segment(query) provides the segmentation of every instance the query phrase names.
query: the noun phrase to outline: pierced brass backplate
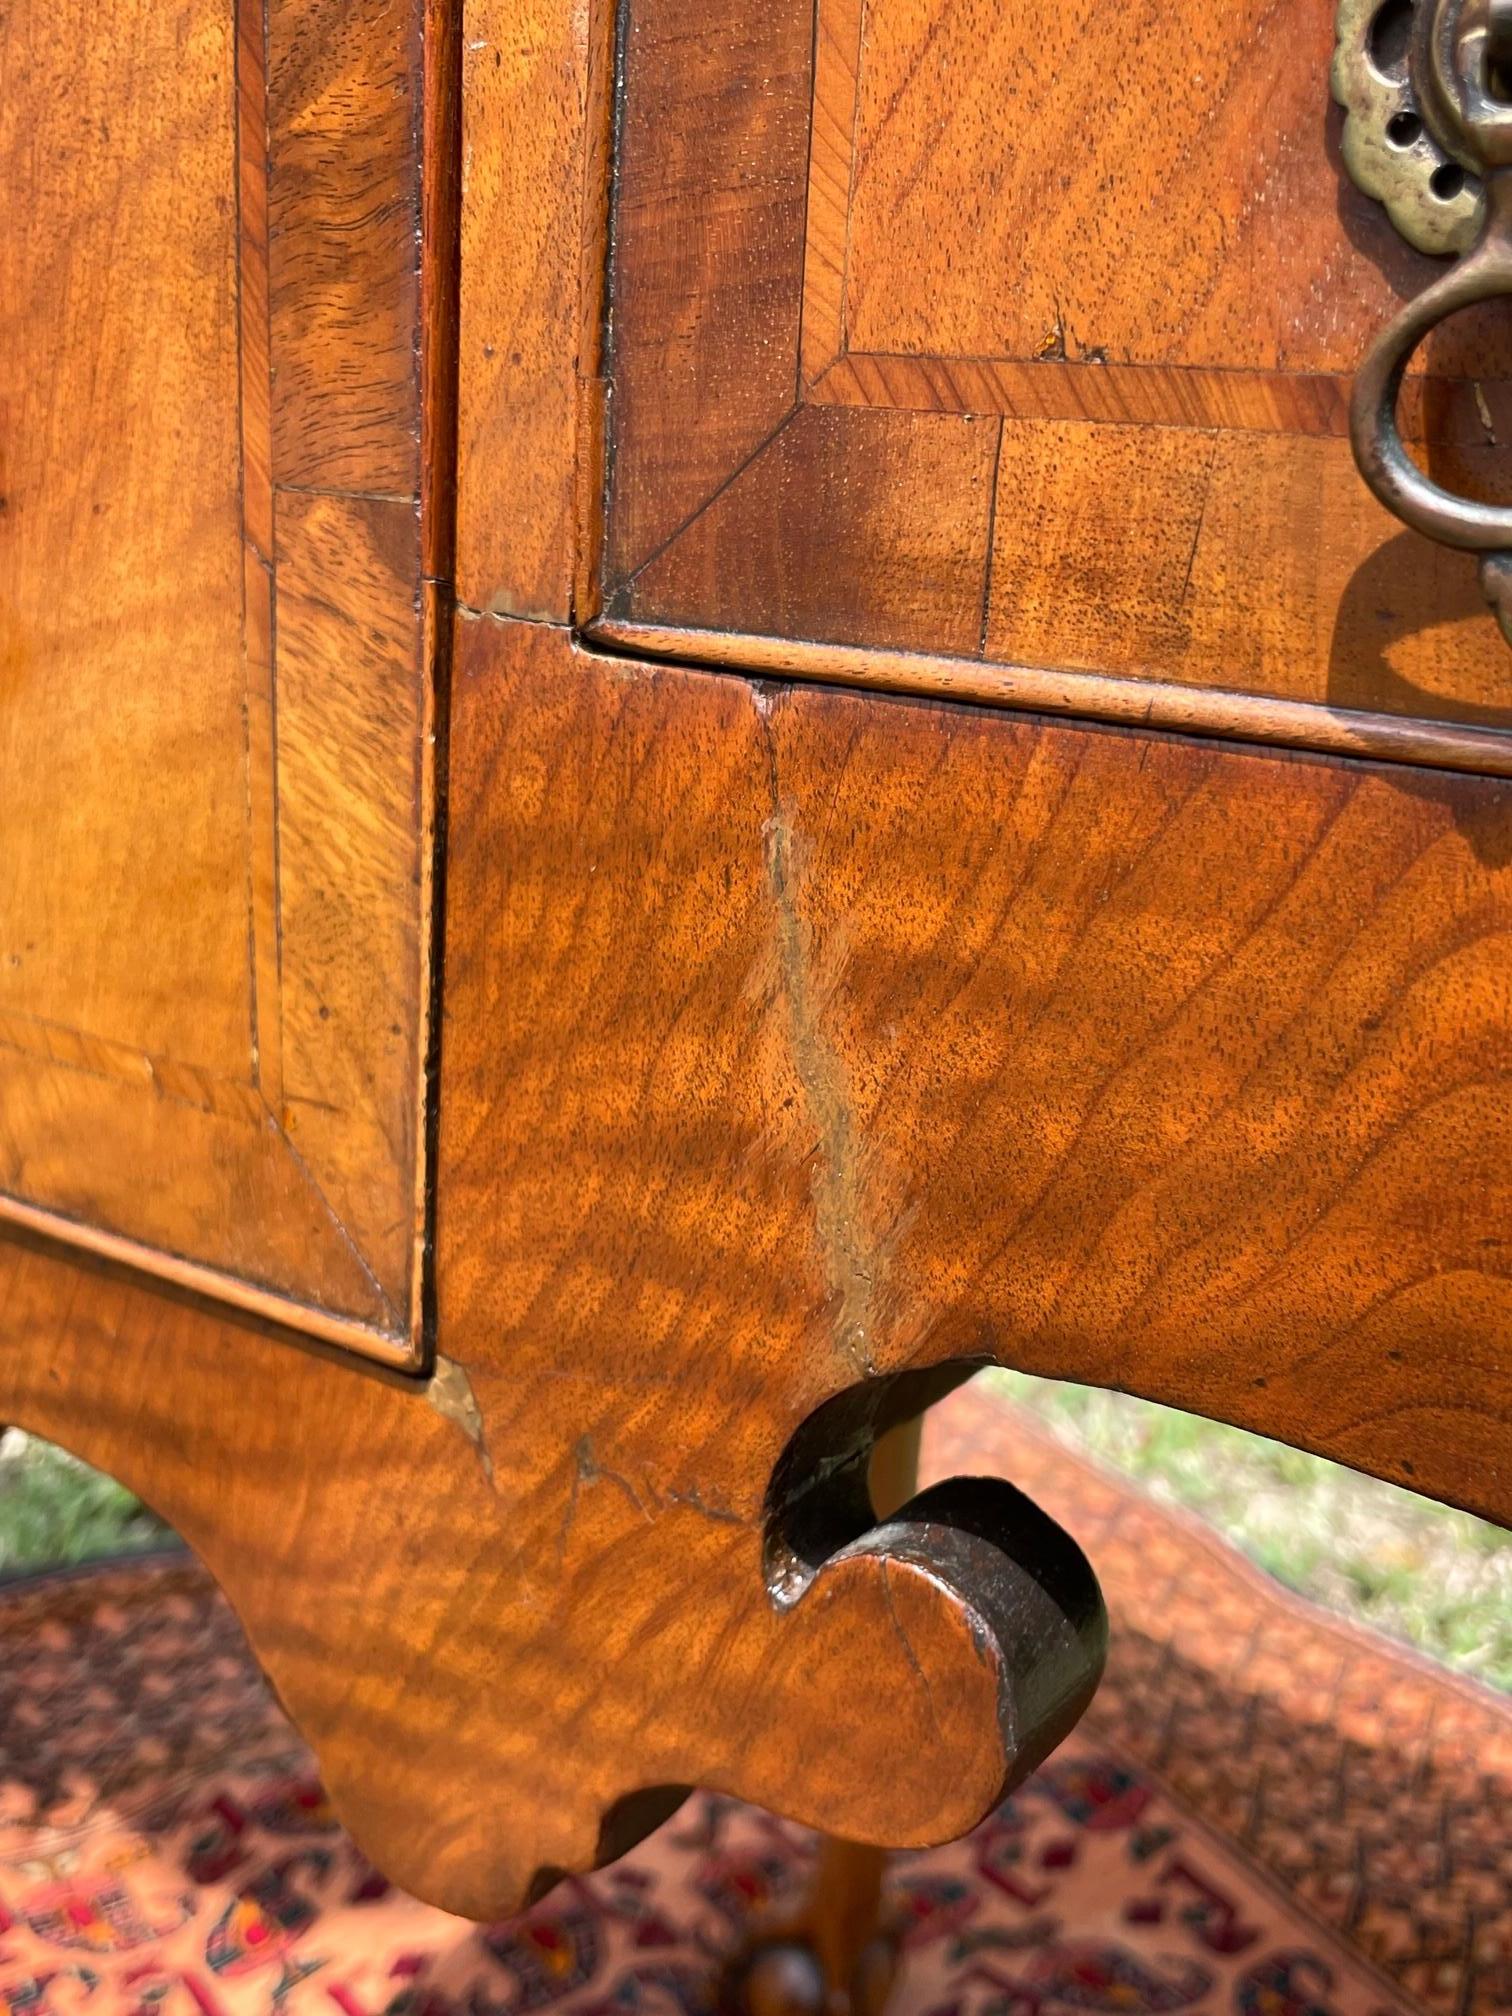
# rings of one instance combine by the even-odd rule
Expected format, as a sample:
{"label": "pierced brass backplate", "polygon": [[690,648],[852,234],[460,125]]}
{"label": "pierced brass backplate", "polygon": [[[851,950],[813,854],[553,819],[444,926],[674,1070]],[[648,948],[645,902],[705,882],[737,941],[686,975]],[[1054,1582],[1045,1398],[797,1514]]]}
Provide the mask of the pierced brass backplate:
{"label": "pierced brass backplate", "polygon": [[1475,239],[1484,214],[1484,188],[1471,163],[1455,150],[1452,134],[1443,133],[1430,93],[1421,88],[1422,62],[1414,54],[1429,24],[1430,0],[1340,0],[1336,22],[1337,41],[1331,74],[1332,94],[1346,114],[1342,138],[1343,159],[1353,182],[1365,193],[1381,202],[1400,234],[1418,251],[1445,256],[1466,250]]}
{"label": "pierced brass backplate", "polygon": [[1478,556],[1481,585],[1506,638],[1512,645],[1512,509],[1458,496],[1439,485],[1408,454],[1397,423],[1397,399],[1412,354],[1437,326],[1465,308],[1512,296],[1512,0],[1342,0],[1332,78],[1334,94],[1347,109],[1343,148],[1346,165],[1358,186],[1382,201],[1401,234],[1422,251],[1460,254],[1454,267],[1406,304],[1377,339],[1354,381],[1349,430],[1357,466],[1378,500],[1414,531]]}

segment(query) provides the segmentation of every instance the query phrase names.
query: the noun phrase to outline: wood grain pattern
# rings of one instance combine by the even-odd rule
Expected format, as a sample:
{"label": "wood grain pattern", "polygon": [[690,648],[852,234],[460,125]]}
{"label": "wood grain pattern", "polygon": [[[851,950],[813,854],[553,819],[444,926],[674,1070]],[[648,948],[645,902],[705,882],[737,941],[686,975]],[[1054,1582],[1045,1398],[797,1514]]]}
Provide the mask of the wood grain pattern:
{"label": "wood grain pattern", "polygon": [[[475,1328],[523,1353],[538,1326],[560,1358],[572,1326],[660,1345],[741,1392],[793,1325],[801,1378],[881,1373],[980,1348],[1035,1368],[1164,1394],[1501,1512],[1508,1398],[1486,1309],[1506,1298],[1505,1187],[1495,1145],[1507,1127],[1512,787],[1497,781],[1336,762],[799,687],[768,696],[716,675],[563,662],[562,643],[467,625],[454,731],[453,915],[491,920],[476,950],[450,949],[442,1318],[461,1356]],[[782,1310],[743,1306],[776,1255]],[[1488,1408],[1479,1428],[1455,1410],[1483,1390]],[[824,1396],[805,1387],[795,1419]]]}
{"label": "wood grain pattern", "polygon": [[78,46],[98,41],[99,11],[24,5],[7,11],[0,161],[15,197],[0,228],[3,514],[0,518],[0,778],[0,933],[0,1006],[151,1053],[175,1054],[220,1076],[245,1069],[250,1010],[247,946],[241,625],[233,21],[225,9],[202,10],[183,44],[175,17],[140,7],[116,8],[114,44],[81,68]]}
{"label": "wood grain pattern", "polygon": [[[979,648],[979,609],[987,575],[998,423],[965,418],[925,422],[912,415],[875,412],[860,416],[804,407],[664,552],[651,560],[610,605],[616,615],[652,610],[675,623],[724,622],[734,629],[847,642],[879,642],[970,653]],[[811,564],[822,547],[826,565]]]}
{"label": "wood grain pattern", "polygon": [[[836,357],[804,393],[810,403],[941,413],[999,414],[1015,420],[1067,420],[1343,438],[1347,435],[1350,380],[1345,374],[1229,369],[1209,370],[1048,357],[1027,360],[888,355],[852,351]],[[1420,372],[1407,379],[1400,404],[1400,428],[1405,441],[1454,441],[1481,448],[1512,432],[1512,385],[1431,378]]]}
{"label": "wood grain pattern", "polygon": [[820,0],[816,6],[808,182],[804,238],[804,278],[801,369],[804,387],[811,387],[849,347],[845,322],[845,287],[851,187],[853,172],[858,74],[861,57],[865,0]]}
{"label": "wood grain pattern", "polygon": [[417,157],[422,81],[421,7],[416,0],[278,0],[268,13],[270,296],[272,357],[278,393],[273,414],[275,464],[279,483],[415,497],[421,484],[418,358],[420,182]]}
{"label": "wood grain pattern", "polygon": [[[618,592],[597,632],[612,642],[620,622],[983,657],[992,662],[1162,681],[1173,664],[1188,685],[1375,714],[1395,713],[1502,728],[1512,722],[1504,649],[1473,575],[1453,553],[1404,532],[1360,483],[1346,442],[1200,430],[917,416],[871,409],[844,416],[805,407],[673,543]],[[1457,487],[1505,485],[1493,449],[1434,449],[1432,466]],[[1334,747],[1321,720],[1293,740]],[[754,644],[733,658],[757,670],[765,660]]]}
{"label": "wood grain pattern", "polygon": [[[250,1086],[212,1078],[207,1084],[174,1060],[100,1046],[68,1030],[57,1036],[31,1025],[25,1047],[0,1044],[0,1221],[17,1220],[125,1258],[128,1247],[135,1265],[225,1296],[238,1306],[263,1306],[282,1296],[285,1321],[409,1363],[416,1355],[360,1252]],[[39,1032],[61,1056],[39,1057]]]}
{"label": "wood grain pattern", "polygon": [[[1326,7],[1243,0],[1220,12],[1178,10],[1143,0],[1105,17],[1033,0],[871,0],[858,91],[846,292],[848,338],[858,351],[1030,359],[1048,351],[1162,365],[1352,372],[1377,328],[1437,270],[1398,239],[1383,212],[1343,178],[1333,154],[1340,117],[1325,90],[1335,31]],[[1485,315],[1448,337],[1441,361],[1455,374],[1505,376],[1512,357],[1501,318]]]}
{"label": "wood grain pattern", "polygon": [[[1245,689],[1297,700],[1324,695],[1332,706],[1504,725],[1509,723],[1506,648],[1486,612],[1474,573],[1447,550],[1403,531],[1360,482],[1347,442],[1188,430],[1005,422],[985,650],[992,658],[1140,675],[1177,663],[1191,684]],[[1496,475],[1492,451],[1476,452],[1483,473]]]}
{"label": "wood grain pattern", "polygon": [[269,261],[268,170],[269,150],[266,15],[262,0],[236,0],[237,277],[239,320],[243,534],[249,552],[271,571],[273,548],[273,487],[271,322]]}
{"label": "wood grain pattern", "polygon": [[1499,728],[1420,719],[1408,714],[1358,712],[1217,687],[1201,688],[1141,677],[963,659],[917,651],[848,646],[606,616],[593,625],[593,642],[647,660],[740,670],[749,675],[853,687],[880,694],[922,697],[1127,726],[1498,777],[1512,777],[1512,737]]}
{"label": "wood grain pattern", "polygon": [[278,1116],[290,1144],[309,1168],[338,1221],[362,1227],[361,1252],[392,1308],[391,1327],[405,1327],[415,1236],[411,1194],[420,1123],[416,1054],[427,977],[421,935],[422,818],[426,671],[413,607],[419,566],[419,514],[412,504],[284,493],[278,503],[280,776],[280,851],[285,949],[281,980],[283,1103]]}
{"label": "wood grain pattern", "polygon": [[543,0],[467,0],[463,29],[463,144],[458,526],[460,599],[474,607],[561,622],[571,615],[576,536],[577,419],[580,375],[597,372],[596,358],[581,354],[580,250],[597,185],[586,158],[607,113],[608,10],[584,11]]}
{"label": "wood grain pattern", "polygon": [[879,1530],[853,1497],[875,1436],[966,1364],[990,1358],[1178,1400],[1508,1519],[1512,988],[1512,786],[799,688],[775,694],[733,678],[595,659],[543,627],[464,619],[458,645],[439,1239],[439,1370],[429,1384],[383,1377],[13,1239],[0,1240],[0,1412],[114,1469],[176,1523],[224,1581],[349,1822],[389,1876],[452,1908],[490,1917],[517,1904],[537,1868],[578,1868],[617,1848],[665,1804],[616,1807],[634,1789],[702,1781],[858,1838],[897,1843],[955,1832],[1001,1789],[1006,1751],[980,1620],[1003,1556],[966,1549],[949,1497],[920,1500]]}
{"label": "wood grain pattern", "polygon": [[276,1110],[282,1096],[279,911],[271,321],[269,284],[267,18],[263,0],[236,0],[237,259],[243,588],[242,639],[245,672],[248,886],[252,1005],[252,1077],[264,1100]]}
{"label": "wood grain pattern", "polygon": [[612,377],[615,405],[615,507],[608,526],[610,577],[616,580],[636,570],[778,427],[796,399],[809,119],[812,18],[807,8],[719,0],[701,11],[695,34],[677,0],[635,0],[626,15],[626,65],[634,65],[635,88],[622,94],[615,184]]}
{"label": "wood grain pattern", "polygon": [[[355,12],[301,0],[163,15],[134,0],[112,0],[84,21],[13,8],[0,30],[9,93],[0,121],[0,164],[17,199],[0,225],[5,357],[0,366],[0,605],[4,630],[0,752],[0,1032],[6,1052],[0,1211],[140,1259],[260,1306],[281,1290],[291,1317],[410,1358],[419,1350],[416,1195],[423,1190],[419,1089],[426,1049],[429,776],[434,625],[427,627],[418,526],[421,379],[438,409],[427,423],[427,455],[447,435],[444,313],[421,322],[420,139],[445,135],[443,68],[426,68],[420,0],[376,0]],[[398,502],[311,489],[398,491]]]}
{"label": "wood grain pattern", "polygon": [[429,584],[446,584],[449,599],[455,584],[459,431],[459,332],[461,265],[461,210],[462,24],[456,0],[424,0],[421,27],[421,130],[419,144],[419,317],[417,366],[420,433],[419,509],[424,577]]}
{"label": "wood grain pattern", "polygon": [[[667,1780],[724,1782],[883,1840],[957,1832],[1002,1789],[995,1664],[984,1653],[984,1621],[943,1586],[928,1530],[895,1523],[886,1558],[861,1548],[822,1571],[802,1600],[779,1609],[764,1584],[760,1524],[715,1508],[650,1499],[655,1477],[601,1474],[590,1443],[496,1457],[476,1438],[502,1427],[507,1376],[483,1374],[479,1389],[453,1365],[441,1400],[191,1305],[150,1295],[131,1279],[94,1276],[0,1235],[0,1405],[132,1482],[177,1526],[225,1586],[283,1702],[319,1755],[323,1779],[345,1821],[393,1880],[449,1909],[490,1921],[522,1907],[532,1883],[618,1854],[678,1802]],[[919,1748],[883,1774],[874,1770],[877,1723],[841,1714],[795,1772],[793,1734],[823,1701],[865,1698],[868,1678],[891,1685],[922,1726]],[[657,1587],[666,1543],[678,1547],[683,1589]],[[676,1669],[646,1692],[647,1653]],[[701,1730],[699,1706],[744,1726]],[[622,1604],[619,1577],[629,1572],[639,1591]]]}
{"label": "wood grain pattern", "polygon": [[[941,196],[964,159],[990,177],[992,71],[1035,85],[1034,11],[889,0],[819,18],[784,0],[702,15],[632,0],[625,25],[611,357],[596,354],[607,15],[472,0],[462,326],[462,551],[447,533],[451,16],[433,0],[300,0],[163,22],[138,0],[61,23],[25,1],[0,28],[29,116],[0,104],[0,166],[28,200],[0,228],[6,621],[0,776],[0,1412],[112,1469],[175,1522],[224,1581],[358,1837],[396,1881],[478,1917],[515,1909],[538,1876],[613,1854],[696,1780],[865,1841],[924,1842],[968,1827],[1075,1717],[1101,1657],[1088,1589],[1032,1614],[1057,1651],[1046,1671],[1014,1660],[1014,1618],[1073,1574],[1007,1486],[943,1487],[878,1525],[863,1494],[875,1438],[988,1359],[1149,1393],[1511,1519],[1512,786],[1499,692],[1449,581],[1391,546],[1349,486],[1328,400],[1292,368],[1349,333],[1324,288],[1295,325],[1247,319],[1247,285],[1282,286],[1266,215],[1316,138],[1239,132],[1240,58],[1213,73],[1219,196],[1128,188],[1086,281],[1152,350],[1256,350],[1221,424],[1128,426],[1114,413],[988,417],[917,357],[918,411],[842,400],[924,308],[950,336],[995,313],[1038,327],[1040,269],[1005,303],[972,278],[1006,255],[986,213]],[[450,722],[435,715],[450,567],[498,606],[583,616],[603,362],[615,392],[607,577],[627,637],[707,624],[727,655],[802,676],[979,680],[978,699],[1150,713],[1199,688],[1209,740],[627,662],[544,625],[460,614]],[[428,1107],[433,744],[450,729],[452,765],[440,1109]],[[268,1328],[269,1315],[416,1365],[434,1228],[436,1357],[429,1379],[387,1377]],[[1224,745],[1225,723],[1385,753],[1390,765]],[[1044,382],[1076,399],[1088,335],[1057,298]],[[256,1310],[254,1323],[38,1237],[55,1233]],[[1302,105],[1279,15],[1250,34],[1274,106]],[[1179,327],[1130,229],[1176,231]],[[1423,425],[1444,467],[1486,462],[1462,399],[1439,431]],[[1169,61],[1173,26],[1137,4],[1125,60]],[[850,335],[827,404],[799,386]],[[1077,56],[1119,56],[1121,30],[1091,23]],[[1050,252],[1081,223],[1044,189]],[[440,1127],[432,1229],[424,1143]]]}
{"label": "wood grain pattern", "polygon": [[[618,197],[604,614],[589,623],[608,642],[628,623],[750,636],[753,667],[780,641],[865,645],[1247,694],[1320,710],[1305,740],[1328,746],[1335,708],[1512,727],[1497,638],[1466,564],[1400,537],[1354,476],[1344,442],[1349,380],[1375,329],[1433,271],[1343,175],[1326,81],[1332,24],[1314,8],[1244,0],[1238,17],[1190,22],[1142,0],[1131,15],[1091,23],[1039,0],[819,0],[808,67],[807,175],[802,223],[769,196],[791,187],[792,59],[772,60],[773,41],[810,23],[800,0],[763,0],[719,46],[719,75],[747,122],[707,115],[713,48],[660,29],[656,3],[631,9],[623,82],[624,151]],[[1493,488],[1512,409],[1506,318],[1481,314],[1436,333],[1404,400],[1404,426],[1440,471]],[[991,576],[959,560],[980,536],[976,477],[951,474],[952,426],[1003,417]],[[797,414],[784,419],[781,385],[792,329],[767,294],[750,313],[751,267],[802,313]],[[985,682],[963,666],[959,691],[981,694]],[[756,114],[781,83],[781,111]]]}

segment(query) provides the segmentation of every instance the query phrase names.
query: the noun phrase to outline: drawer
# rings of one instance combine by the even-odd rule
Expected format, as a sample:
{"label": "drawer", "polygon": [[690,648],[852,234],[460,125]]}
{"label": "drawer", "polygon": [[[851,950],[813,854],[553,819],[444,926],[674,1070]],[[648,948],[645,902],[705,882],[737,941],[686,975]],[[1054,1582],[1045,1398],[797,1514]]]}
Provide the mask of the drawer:
{"label": "drawer", "polygon": [[[1424,754],[1444,738],[1406,735],[1403,721],[1497,730],[1510,722],[1506,654],[1468,561],[1403,529],[1361,482],[1347,440],[1350,381],[1397,305],[1443,270],[1400,238],[1381,205],[1355,187],[1340,157],[1344,115],[1329,94],[1334,10],[1313,0],[1239,0],[1228,9],[1060,6],[1048,0],[817,0],[769,0],[754,9],[716,2],[695,38],[674,0],[626,0],[609,331],[612,437],[603,580],[602,634],[633,646],[1326,746]],[[1493,307],[1455,318],[1427,344],[1403,399],[1403,425],[1418,458],[1448,488],[1505,498],[1512,327]],[[1500,738],[1449,737],[1469,767],[1503,767]],[[933,667],[845,661],[846,648],[939,659]],[[1404,33],[1410,0],[1385,0],[1376,38]],[[807,655],[734,638],[827,646]]]}

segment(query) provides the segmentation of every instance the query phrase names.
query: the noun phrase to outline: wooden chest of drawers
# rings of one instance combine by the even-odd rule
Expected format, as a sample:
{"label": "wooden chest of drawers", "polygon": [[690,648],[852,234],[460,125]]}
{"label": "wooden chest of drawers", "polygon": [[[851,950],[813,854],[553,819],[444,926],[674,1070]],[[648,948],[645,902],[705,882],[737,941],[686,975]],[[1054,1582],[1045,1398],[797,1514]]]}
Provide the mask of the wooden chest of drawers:
{"label": "wooden chest of drawers", "polygon": [[[1027,1707],[1013,1625],[1038,1545],[1022,1505],[984,1484],[873,1523],[863,1473],[875,1435],[989,1360],[1140,1391],[1255,1428],[1505,1519],[1512,1508],[1512,664],[1469,557],[1400,524],[1355,467],[1349,385],[1379,331],[1438,270],[1354,181],[1323,6],[1078,8],[1041,0],[355,0],[13,0],[0,27],[0,804],[0,1411],[112,1469],[173,1519],[223,1580],[361,1839],[398,1881],[479,1916],[514,1906],[536,1875],[610,1854],[696,1780],[886,1844],[967,1827],[1082,1696]],[[1405,384],[1401,426],[1434,480],[1488,510],[1506,500],[1512,319],[1493,301],[1440,326]],[[1405,0],[1384,0],[1359,46],[1431,201],[1464,215],[1497,180],[1434,157]],[[1413,0],[1468,37],[1500,0]]]}

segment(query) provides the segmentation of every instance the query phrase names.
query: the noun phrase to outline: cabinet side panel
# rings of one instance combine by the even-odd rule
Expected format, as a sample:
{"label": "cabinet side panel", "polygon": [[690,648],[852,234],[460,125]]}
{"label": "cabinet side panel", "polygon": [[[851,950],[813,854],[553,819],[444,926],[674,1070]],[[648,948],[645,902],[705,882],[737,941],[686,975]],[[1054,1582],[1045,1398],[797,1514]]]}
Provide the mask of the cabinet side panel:
{"label": "cabinet side panel", "polygon": [[0,184],[9,192],[0,237],[0,1009],[227,1075],[248,1075],[251,1043],[239,479],[234,24],[229,6],[18,1],[0,25]]}

